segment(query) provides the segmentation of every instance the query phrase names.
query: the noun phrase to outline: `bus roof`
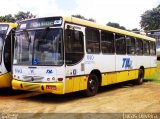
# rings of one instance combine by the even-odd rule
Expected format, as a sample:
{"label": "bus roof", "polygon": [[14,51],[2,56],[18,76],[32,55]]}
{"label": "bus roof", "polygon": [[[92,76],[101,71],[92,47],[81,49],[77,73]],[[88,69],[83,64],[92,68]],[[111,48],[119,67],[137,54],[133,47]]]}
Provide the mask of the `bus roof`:
{"label": "bus roof", "polygon": [[[86,26],[99,29],[104,30],[110,31],[116,33],[122,34],[130,36],[137,38],[139,38],[152,41],[156,42],[154,41],[157,41],[153,38],[149,37],[148,36],[139,34],[124,30],[108,26],[106,26],[100,25],[94,22],[89,21],[77,18],[70,16],[71,17],[67,16],[52,16],[55,17],[62,17],[64,21],[77,24],[79,25]],[[20,22],[25,21],[36,19],[41,19],[39,18],[35,18],[31,19],[23,20]],[[47,17],[40,17],[43,18],[49,18]]]}
{"label": "bus roof", "polygon": [[71,22],[77,24],[86,26],[94,28],[98,28],[98,29],[110,31],[116,33],[124,34],[125,35],[132,36],[138,38],[140,38],[152,41],[157,41],[155,39],[144,35],[142,35],[135,33],[120,29],[108,26],[99,25],[99,24],[89,21],[73,17],[65,17],[67,16],[63,17],[64,20],[68,22]]}
{"label": "bus roof", "polygon": [[19,25],[17,23],[13,23],[5,22],[0,22],[0,25],[8,25],[13,28],[15,28]]}

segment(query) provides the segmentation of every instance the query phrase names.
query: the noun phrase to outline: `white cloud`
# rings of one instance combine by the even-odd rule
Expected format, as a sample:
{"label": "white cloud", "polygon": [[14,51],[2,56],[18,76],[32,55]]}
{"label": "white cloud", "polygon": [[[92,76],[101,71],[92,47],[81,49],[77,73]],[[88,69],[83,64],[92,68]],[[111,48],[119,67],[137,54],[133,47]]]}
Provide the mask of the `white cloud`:
{"label": "white cloud", "polygon": [[[40,17],[44,16],[65,15],[81,14],[87,18],[92,18],[96,20],[98,24],[99,23],[104,25],[110,21],[111,22],[116,22],[123,26],[124,26],[129,29],[133,29],[134,28],[139,27],[140,18],[141,14],[145,12],[147,10],[157,6],[159,2],[159,0],[75,0],[76,5],[75,9],[70,9],[66,7],[66,10],[60,8],[57,4],[56,0],[0,0],[0,16],[8,14],[15,14],[19,11],[29,11],[34,14],[35,14]],[[68,0],[66,1],[63,2],[71,2]]]}

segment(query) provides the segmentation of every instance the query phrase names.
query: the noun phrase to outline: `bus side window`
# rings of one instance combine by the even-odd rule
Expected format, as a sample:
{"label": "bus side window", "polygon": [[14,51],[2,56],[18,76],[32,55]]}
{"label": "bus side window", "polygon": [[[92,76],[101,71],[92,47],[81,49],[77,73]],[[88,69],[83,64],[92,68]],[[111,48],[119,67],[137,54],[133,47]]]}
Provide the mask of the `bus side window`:
{"label": "bus side window", "polygon": [[91,53],[95,54],[100,53],[100,35],[99,30],[88,28],[86,28],[86,49],[87,53]]}
{"label": "bus side window", "polygon": [[114,53],[115,52],[114,43],[114,34],[111,32],[101,31],[101,45],[102,53]]}
{"label": "bus side window", "polygon": [[145,41],[142,43],[144,43],[143,47],[144,45],[143,50],[143,54],[146,55],[150,55],[149,45],[149,41]]}
{"label": "bus side window", "polygon": [[135,53],[135,38],[127,36],[126,35],[127,48],[127,54],[129,54],[134,55]]}
{"label": "bus side window", "polygon": [[136,54],[139,55],[143,55],[143,41],[140,39],[136,39]]}
{"label": "bus side window", "polygon": [[156,56],[156,49],[155,42],[152,42],[151,40],[150,45],[150,55],[154,56],[155,54]]}
{"label": "bus side window", "polygon": [[120,34],[116,34],[115,36],[116,44],[116,53],[119,54],[126,54],[126,43],[125,36]]}

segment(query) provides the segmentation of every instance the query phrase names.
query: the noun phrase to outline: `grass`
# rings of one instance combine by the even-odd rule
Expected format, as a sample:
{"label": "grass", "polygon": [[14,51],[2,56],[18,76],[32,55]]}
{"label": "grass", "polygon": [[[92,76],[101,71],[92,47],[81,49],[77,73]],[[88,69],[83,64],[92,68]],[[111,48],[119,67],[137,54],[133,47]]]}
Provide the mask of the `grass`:
{"label": "grass", "polygon": [[150,81],[160,83],[160,61],[157,61],[157,73],[152,76],[145,78],[144,81]]}

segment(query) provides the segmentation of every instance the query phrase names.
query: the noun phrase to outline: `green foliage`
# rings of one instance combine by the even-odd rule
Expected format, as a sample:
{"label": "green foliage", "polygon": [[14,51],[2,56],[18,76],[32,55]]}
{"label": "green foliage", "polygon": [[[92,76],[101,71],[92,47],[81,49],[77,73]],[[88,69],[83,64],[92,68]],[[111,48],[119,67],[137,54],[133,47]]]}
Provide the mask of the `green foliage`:
{"label": "green foliage", "polygon": [[121,29],[125,30],[127,29],[123,26],[121,26],[117,23],[109,22],[105,25],[109,26]]}
{"label": "green foliage", "polygon": [[36,18],[36,15],[31,14],[33,13],[28,12],[24,13],[26,12],[19,11],[18,13],[13,16],[10,14],[4,16],[0,16],[0,22],[16,22],[17,20],[17,22],[21,20],[32,18]]}
{"label": "green foliage", "polygon": [[88,21],[96,22],[93,18],[89,18]]}
{"label": "green foliage", "polygon": [[157,73],[151,76],[147,77],[145,77],[144,81],[148,81],[160,83],[160,61],[157,61]]}
{"label": "green foliage", "polygon": [[18,14],[15,15],[16,22],[17,21],[33,18],[36,18],[36,15],[31,14],[33,13],[28,12],[24,13],[26,12],[19,11]]}
{"label": "green foliage", "polygon": [[88,19],[83,16],[79,14],[75,15],[72,15],[72,17],[74,17],[86,20],[93,22],[95,22],[97,21],[92,18],[90,18]]}
{"label": "green foliage", "polygon": [[141,31],[139,29],[135,28],[133,29],[131,30],[133,31]]}
{"label": "green foliage", "polygon": [[146,11],[142,14],[140,24],[142,29],[147,30],[145,31],[151,30],[160,29],[160,5],[158,5],[158,7],[151,9],[153,10],[148,10]]}
{"label": "green foliage", "polygon": [[0,22],[15,22],[15,18],[10,14],[4,16],[0,16]]}

